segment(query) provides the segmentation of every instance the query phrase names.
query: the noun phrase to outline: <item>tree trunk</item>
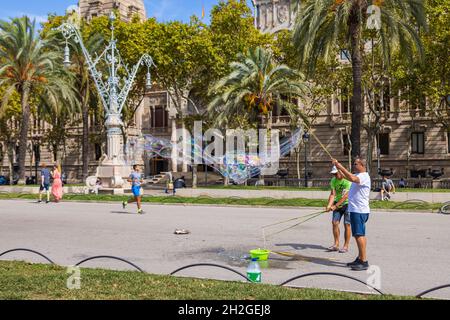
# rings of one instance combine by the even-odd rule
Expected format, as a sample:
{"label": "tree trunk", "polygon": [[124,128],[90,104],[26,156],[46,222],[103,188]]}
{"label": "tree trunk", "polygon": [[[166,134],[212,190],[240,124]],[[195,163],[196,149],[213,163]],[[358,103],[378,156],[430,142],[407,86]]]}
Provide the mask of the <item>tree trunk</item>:
{"label": "tree trunk", "polygon": [[33,153],[34,155],[33,144],[29,153],[30,157],[29,155],[29,177],[32,177],[33,173],[32,171],[33,169]]}
{"label": "tree trunk", "polygon": [[301,177],[300,160],[301,147],[300,146],[296,148],[295,147],[296,159],[296,164],[297,174],[298,182],[298,186],[301,187],[301,180],[300,182]]}
{"label": "tree trunk", "polygon": [[[188,172],[188,161],[191,157],[189,156],[191,151],[187,149],[187,142],[186,127],[183,117],[182,119],[182,127],[183,133],[182,131],[183,142],[182,146],[183,154],[182,168],[182,172]],[[189,155],[188,153],[189,151]]]}
{"label": "tree trunk", "polygon": [[372,133],[369,129],[369,131],[367,131],[368,138],[367,136],[368,141],[367,156],[367,161],[366,165],[367,167],[367,171],[369,174],[370,176],[372,167],[373,147],[373,139],[374,141],[373,135],[373,131]]}
{"label": "tree trunk", "polygon": [[227,175],[224,179],[224,186],[228,186],[230,183],[229,177]]}
{"label": "tree trunk", "polygon": [[82,164],[83,162],[82,171],[82,175],[83,181],[85,181],[89,174],[89,153],[90,149],[89,144],[89,105],[87,101],[83,101],[82,119],[83,123],[82,147]]}
{"label": "tree trunk", "polygon": [[198,165],[197,164],[193,164],[192,167],[192,188],[197,188],[198,180],[197,169]]}
{"label": "tree trunk", "polygon": [[14,175],[14,144],[12,143],[8,143],[8,148],[7,146],[8,151],[9,167],[9,173],[10,181],[10,185],[13,185]]}
{"label": "tree trunk", "polygon": [[352,148],[351,155],[353,159],[361,155],[361,147],[360,140],[363,110],[362,99],[362,67],[361,44],[361,21],[359,15],[360,8],[358,4],[355,4],[351,12],[349,29],[351,41],[352,70],[353,78],[353,93],[351,101],[352,122],[351,135]]}
{"label": "tree trunk", "polygon": [[[122,133],[122,156],[124,160],[128,163],[127,143],[128,141],[128,128],[123,125],[121,129]],[[133,164],[135,164],[134,162]]]}
{"label": "tree trunk", "polygon": [[18,184],[25,185],[25,162],[27,150],[28,132],[29,127],[30,107],[28,103],[29,95],[29,88],[24,88],[22,92],[21,99],[22,116],[21,123],[20,133],[19,156],[18,162],[19,168],[19,180]]}

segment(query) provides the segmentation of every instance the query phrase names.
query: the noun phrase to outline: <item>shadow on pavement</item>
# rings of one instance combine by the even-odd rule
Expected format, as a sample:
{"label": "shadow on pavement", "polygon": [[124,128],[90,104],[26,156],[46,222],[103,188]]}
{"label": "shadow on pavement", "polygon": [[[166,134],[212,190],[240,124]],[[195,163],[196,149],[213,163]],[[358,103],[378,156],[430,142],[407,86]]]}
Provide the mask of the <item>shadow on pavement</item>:
{"label": "shadow on pavement", "polygon": [[136,215],[138,214],[134,212],[120,211],[111,211],[111,213],[120,214],[127,214],[132,215]]}
{"label": "shadow on pavement", "polygon": [[319,250],[323,250],[327,251],[329,249],[325,247],[320,245],[312,244],[306,244],[288,243],[281,243],[279,244],[275,244],[275,246],[287,246],[291,247],[296,250],[313,249]]}

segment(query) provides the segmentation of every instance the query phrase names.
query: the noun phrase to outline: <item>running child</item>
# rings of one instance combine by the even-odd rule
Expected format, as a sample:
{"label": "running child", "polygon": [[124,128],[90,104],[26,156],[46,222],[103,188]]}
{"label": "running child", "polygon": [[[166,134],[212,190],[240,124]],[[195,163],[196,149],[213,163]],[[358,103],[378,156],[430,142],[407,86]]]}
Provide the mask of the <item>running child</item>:
{"label": "running child", "polygon": [[128,203],[137,202],[138,212],[140,214],[144,213],[141,206],[141,193],[142,189],[141,184],[143,181],[138,165],[133,165],[133,171],[130,175],[129,179],[127,181],[131,183],[132,184],[132,188],[131,189],[133,194],[133,198],[132,198],[127,201],[122,201],[122,205],[124,209]]}

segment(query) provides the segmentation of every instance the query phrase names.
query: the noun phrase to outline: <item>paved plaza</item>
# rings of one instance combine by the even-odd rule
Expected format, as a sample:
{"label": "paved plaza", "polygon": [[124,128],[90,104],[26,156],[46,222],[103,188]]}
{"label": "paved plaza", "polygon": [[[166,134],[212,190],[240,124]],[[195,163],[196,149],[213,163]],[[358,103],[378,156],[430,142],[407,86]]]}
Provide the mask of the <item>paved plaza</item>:
{"label": "paved plaza", "polygon": [[[150,273],[167,274],[182,266],[195,263],[213,263],[227,266],[244,273],[248,262],[246,258],[250,249],[264,247],[260,226],[318,211],[313,208],[290,209],[167,205],[144,205],[145,215],[137,215],[134,204],[123,210],[120,203],[93,203],[65,202],[57,204],[38,204],[29,200],[2,200],[0,206],[0,252],[15,248],[29,248],[43,253],[59,265],[72,265],[85,258],[98,255],[112,255],[127,259]],[[450,217],[442,214],[374,211],[368,223],[368,256],[370,264],[378,266],[381,272],[381,290],[386,293],[406,295],[414,295],[432,287],[450,283]],[[332,244],[330,214],[325,214],[297,227],[277,235],[267,241],[268,249],[291,252],[311,259],[292,258],[271,254],[268,264],[262,270],[264,283],[278,284],[291,277],[310,272],[335,272],[353,276],[364,281],[369,277],[369,273],[351,271],[344,264],[356,258],[357,252],[353,238],[349,253],[344,254],[326,252],[326,248]],[[348,279],[322,275],[296,280],[290,285],[365,292],[371,292],[366,286]],[[241,281],[238,275],[218,268],[198,267],[181,271],[178,275]],[[99,267],[123,270],[132,268],[120,261],[101,259],[87,262],[83,267]],[[5,255],[0,258],[6,260],[18,259],[33,262],[46,262],[41,257],[25,252],[16,252]],[[450,289],[445,289],[427,296],[450,299]],[[187,235],[174,235],[175,229],[188,229],[191,233]],[[267,229],[267,233],[283,229],[287,224]]]}

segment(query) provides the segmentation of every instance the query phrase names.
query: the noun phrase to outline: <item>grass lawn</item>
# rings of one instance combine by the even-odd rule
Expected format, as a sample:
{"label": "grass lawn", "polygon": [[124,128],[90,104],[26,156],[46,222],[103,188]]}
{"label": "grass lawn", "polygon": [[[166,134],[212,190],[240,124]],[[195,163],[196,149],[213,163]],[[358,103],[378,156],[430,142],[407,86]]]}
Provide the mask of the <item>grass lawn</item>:
{"label": "grass lawn", "polygon": [[[34,188],[38,189],[40,186],[40,184],[35,184],[19,185],[15,184],[17,185],[0,185],[0,191],[2,187],[17,187]],[[79,184],[64,184],[64,187],[83,187],[86,185],[82,183],[77,183]]]}
{"label": "grass lawn", "polygon": [[286,187],[280,186],[256,186],[234,185],[230,185],[226,186],[222,185],[213,185],[209,186],[201,186],[198,188],[203,189],[218,189],[241,190],[270,190],[293,191],[327,191],[330,189],[327,187],[315,187],[307,188],[303,187],[285,186]]}
{"label": "grass lawn", "polygon": [[[142,202],[146,203],[171,204],[199,204],[222,205],[264,206],[271,207],[325,207],[327,204],[327,200],[298,198],[292,199],[255,198],[214,198],[205,196],[195,197],[161,196],[144,196]],[[390,201],[371,201],[371,209],[388,209],[438,211],[442,207],[443,203],[406,203]],[[91,195],[65,194],[62,201],[92,201],[96,202],[109,201],[122,201],[128,199],[130,196],[104,195]],[[0,193],[0,199],[25,199],[36,200],[38,196],[33,194],[7,193]]]}
{"label": "grass lawn", "polygon": [[[270,190],[293,191],[330,191],[329,187],[313,187],[309,188],[288,186],[289,187],[277,186],[256,186],[234,185],[225,186],[221,185],[214,185],[212,186],[202,186],[198,188],[203,189],[218,189],[241,190]],[[450,189],[433,189],[427,188],[429,189],[423,188],[396,188],[396,192],[402,193],[403,192],[423,192],[430,193],[434,192],[441,193],[450,193]]]}
{"label": "grass lawn", "polygon": [[366,295],[318,289],[296,289],[263,284],[254,284],[242,282],[207,280],[179,277],[158,275],[129,271],[115,271],[100,269],[81,269],[81,289],[68,290],[66,286],[67,280],[70,275],[66,273],[66,268],[58,266],[20,262],[0,261],[0,299],[56,299],[60,300],[85,299],[89,300],[104,299],[115,299],[194,300],[256,300],[325,300],[379,300],[414,299],[414,297],[409,297],[386,295]]}

